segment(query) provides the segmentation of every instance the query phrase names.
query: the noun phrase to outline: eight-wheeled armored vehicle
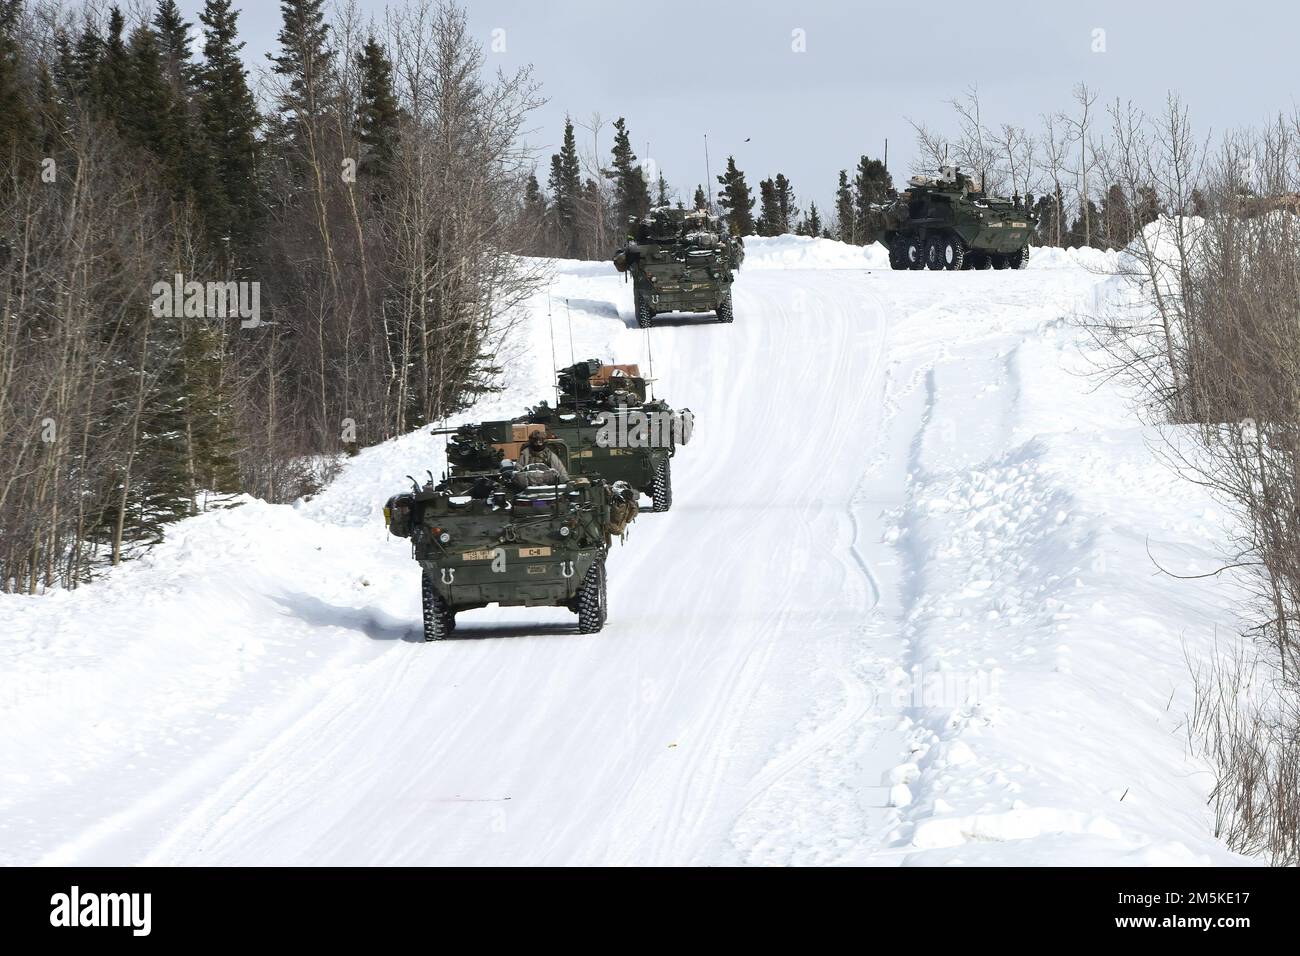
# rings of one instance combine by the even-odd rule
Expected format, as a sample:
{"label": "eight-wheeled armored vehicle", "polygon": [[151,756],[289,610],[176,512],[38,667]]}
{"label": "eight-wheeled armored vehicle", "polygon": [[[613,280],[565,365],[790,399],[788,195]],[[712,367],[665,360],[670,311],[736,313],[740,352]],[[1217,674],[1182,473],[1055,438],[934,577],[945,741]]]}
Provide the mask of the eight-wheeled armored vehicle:
{"label": "eight-wheeled armored vehicle", "polygon": [[743,240],[728,234],[724,222],[705,211],[657,207],[645,218],[631,221],[633,229],[627,244],[617,251],[613,261],[617,270],[632,275],[636,316],[639,327],[648,328],[657,314],[672,312],[714,312],[720,322],[733,322],[732,284],[744,258]]}
{"label": "eight-wheeled armored vehicle", "polygon": [[1029,240],[1037,221],[1030,213],[1027,203],[988,195],[955,166],[945,166],[938,178],[914,176],[897,199],[878,208],[873,217],[876,235],[888,248],[891,267],[897,270],[928,268],[938,270],[1025,268],[1029,258]]}
{"label": "eight-wheeled armored vehicle", "polygon": [[694,415],[688,408],[677,411],[662,400],[647,398],[647,384],[636,365],[607,365],[594,358],[560,370],[558,377],[558,400],[555,408],[542,401],[514,423],[521,435],[538,426],[544,427],[549,435],[563,441],[569,450],[571,473],[598,476],[609,482],[623,481],[652,500],[652,512],[668,512],[672,503],[671,461],[680,445],[688,444],[694,427]]}
{"label": "eight-wheeled armored vehicle", "polygon": [[[607,613],[605,560],[610,542],[637,515],[636,495],[629,487],[586,476],[564,477],[543,472],[525,476],[515,472],[498,447],[511,437],[509,423],[464,426],[455,430],[448,447],[449,473],[441,482],[413,483],[412,491],[391,497],[383,510],[389,531],[411,541],[412,554],[422,569],[423,629],[426,642],[444,639],[454,630],[456,613],[493,604],[504,606],[563,606],[577,614],[579,633],[597,633],[603,628]],[[562,442],[551,442],[563,461],[566,452]]]}

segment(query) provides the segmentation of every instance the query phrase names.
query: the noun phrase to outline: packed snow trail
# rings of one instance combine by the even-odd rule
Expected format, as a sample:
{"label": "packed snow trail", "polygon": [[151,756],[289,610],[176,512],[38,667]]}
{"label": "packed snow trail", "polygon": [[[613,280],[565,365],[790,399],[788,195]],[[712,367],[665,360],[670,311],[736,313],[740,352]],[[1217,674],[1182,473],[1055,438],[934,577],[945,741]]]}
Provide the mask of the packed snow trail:
{"label": "packed snow trail", "polygon": [[1159,537],[1174,560],[1213,562],[1218,530],[1207,502],[1158,468],[1114,397],[1096,398],[1070,372],[1074,338],[1061,319],[1096,290],[1099,279],[1062,254],[1021,273],[890,273],[881,254],[814,239],[752,242],[730,327],[703,317],[664,317],[648,336],[633,327],[630,291],[605,263],[557,263],[554,282],[509,344],[515,378],[464,420],[511,415],[550,393],[551,332],[565,361],[594,357],[654,366],[658,395],[697,414],[694,440],[673,459],[674,510],[641,516],[610,556],[610,622],[601,635],[577,636],[572,614],[552,609],[491,609],[461,614],[455,640],[426,646],[420,639],[418,570],[404,542],[386,536],[377,509],[411,475],[442,468],[441,440],[416,433],[361,453],[321,496],[291,507],[256,502],[182,522],[152,554],[75,593],[0,600],[4,669],[0,741],[0,862],[279,864],[626,864],[1026,862],[1229,862],[1203,807],[1209,774],[1184,754],[1172,702],[1187,704],[1182,646],[1232,622],[1218,609],[1224,584],[1151,581],[1137,530]]}

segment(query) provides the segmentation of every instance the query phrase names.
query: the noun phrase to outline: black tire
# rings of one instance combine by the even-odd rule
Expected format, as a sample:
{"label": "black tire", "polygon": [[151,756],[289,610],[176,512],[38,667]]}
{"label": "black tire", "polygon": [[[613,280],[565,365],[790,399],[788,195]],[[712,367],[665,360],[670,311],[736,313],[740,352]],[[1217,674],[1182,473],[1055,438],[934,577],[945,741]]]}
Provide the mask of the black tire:
{"label": "black tire", "polygon": [[607,592],[604,557],[602,552],[595,559],[589,568],[578,591],[576,599],[578,618],[578,632],[585,634],[600,633],[605,623],[607,615]]}
{"label": "black tire", "polygon": [[991,262],[989,254],[972,250],[967,252],[966,262],[968,267],[977,270],[988,270],[991,266]]}
{"label": "black tire", "polygon": [[905,270],[909,268],[907,249],[907,245],[905,241],[901,240],[896,240],[888,247],[890,266],[892,270]]}
{"label": "black tire", "polygon": [[1029,260],[1030,251],[1028,245],[1007,256],[1008,267],[1015,269],[1022,269],[1026,268]]}
{"label": "black tire", "polygon": [[732,294],[728,291],[716,310],[716,315],[719,322],[729,324],[734,321],[734,316]]}
{"label": "black tire", "polygon": [[939,271],[944,268],[941,257],[942,238],[937,235],[933,235],[927,240],[925,251],[925,256],[926,268],[932,271]]}
{"label": "black tire", "polygon": [[905,257],[909,270],[919,270],[926,267],[926,245],[920,237],[910,237],[904,241]]}
{"label": "black tire", "polygon": [[643,295],[637,297],[636,304],[636,317],[638,327],[644,329],[650,328],[655,314],[650,305],[649,298]]}
{"label": "black tire", "polygon": [[958,271],[963,268],[967,249],[966,245],[962,239],[955,234],[938,234],[931,238],[928,247],[927,264],[931,270],[940,270]]}
{"label": "black tire", "polygon": [[656,469],[652,479],[650,493],[652,500],[652,512],[659,513],[670,511],[672,503],[671,460],[666,458]]}
{"label": "black tire", "polygon": [[990,253],[990,259],[993,269],[998,270],[1006,269],[1008,266],[1008,262],[1006,256],[1000,253]]}
{"label": "black tire", "polygon": [[426,643],[446,639],[455,626],[455,614],[437,591],[433,581],[432,572],[425,570],[422,577],[423,632]]}

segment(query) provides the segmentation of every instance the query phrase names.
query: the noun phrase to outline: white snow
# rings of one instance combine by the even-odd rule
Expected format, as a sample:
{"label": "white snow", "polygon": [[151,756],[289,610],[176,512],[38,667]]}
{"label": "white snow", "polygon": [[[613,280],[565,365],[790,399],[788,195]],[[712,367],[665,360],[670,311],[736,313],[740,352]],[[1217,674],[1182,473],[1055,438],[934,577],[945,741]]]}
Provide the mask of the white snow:
{"label": "white snow", "polygon": [[1098,297],[1101,253],[1036,251],[1026,272],[890,272],[883,250],[784,236],[749,240],[732,326],[673,316],[647,335],[633,328],[630,286],[607,264],[556,262],[550,294],[534,299],[506,388],[463,420],[509,414],[550,395],[552,331],[560,362],[595,357],[654,366],[658,394],[697,413],[694,441],[674,459],[674,510],[640,517],[610,560],[611,620],[602,635],[578,636],[564,610],[494,609],[463,614],[457,640],[428,646],[419,640],[418,570],[403,541],[385,536],[378,508],[406,479],[442,467],[441,441],[418,432],[360,453],[324,494],[289,507],[255,501],[179,523],[150,555],[72,593],[0,597],[0,863],[357,864],[1241,864],[1213,836],[1209,768],[1187,756],[1188,655],[1203,655],[1232,628],[1233,579],[1178,581],[1155,574],[1146,548],[1175,571],[1206,571],[1218,561],[1225,517],[1202,491],[1167,472],[1113,389],[1094,390],[1067,315]]}

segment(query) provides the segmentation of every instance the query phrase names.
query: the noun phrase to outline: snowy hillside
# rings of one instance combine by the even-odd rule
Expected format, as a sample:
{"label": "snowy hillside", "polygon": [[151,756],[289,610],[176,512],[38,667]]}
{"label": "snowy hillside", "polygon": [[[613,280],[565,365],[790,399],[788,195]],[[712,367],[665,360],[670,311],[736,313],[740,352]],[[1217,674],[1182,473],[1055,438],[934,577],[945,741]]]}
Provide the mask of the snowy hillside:
{"label": "snowy hillside", "polygon": [[658,395],[696,412],[695,438],[674,460],[674,510],[641,516],[610,558],[610,623],[601,635],[579,636],[565,610],[493,609],[462,614],[456,640],[427,645],[420,640],[418,571],[405,542],[385,535],[379,507],[411,475],[442,467],[441,441],[419,432],[361,453],[317,499],[283,507],[252,501],[175,525],[162,546],[88,588],[36,598],[0,595],[0,863],[359,864],[1124,864],[1243,863],[1213,839],[1207,768],[1187,757],[1183,721],[1191,696],[1185,655],[1205,654],[1231,621],[1232,580],[1177,581],[1155,574],[1147,550],[1182,574],[1215,568],[1224,517],[1199,489],[1170,477],[1113,390],[1094,391],[1066,315],[1094,297],[1108,254],[1041,254],[1023,272],[891,273],[883,250],[786,237],[750,240],[731,327],[700,317],[667,317],[648,335],[634,328],[631,287],[605,263],[557,263],[549,296],[539,295],[511,344],[514,379],[466,420],[514,413],[550,393],[552,331],[561,364],[590,357],[653,365]]}

